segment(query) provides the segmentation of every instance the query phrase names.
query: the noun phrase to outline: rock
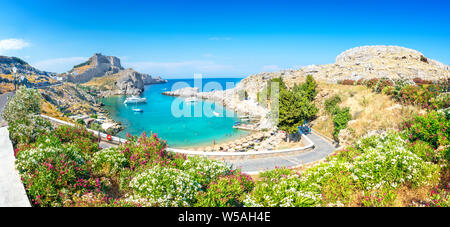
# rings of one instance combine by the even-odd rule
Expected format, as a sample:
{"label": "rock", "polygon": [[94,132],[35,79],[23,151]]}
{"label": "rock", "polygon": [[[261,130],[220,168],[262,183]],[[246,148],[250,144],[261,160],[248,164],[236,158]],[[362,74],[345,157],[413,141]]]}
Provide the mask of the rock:
{"label": "rock", "polygon": [[118,79],[117,79],[115,84],[118,90],[113,93],[117,94],[123,94],[138,95],[144,91],[144,83],[142,79],[142,74],[138,73],[135,71],[131,69],[127,69],[127,70],[120,71],[118,74]]}
{"label": "rock", "polygon": [[113,56],[103,56],[102,54],[96,53],[86,62],[78,66],[76,66],[69,72],[68,77],[68,82],[80,83],[84,83],[89,81],[95,77],[100,77],[117,73],[123,69],[118,58]]}

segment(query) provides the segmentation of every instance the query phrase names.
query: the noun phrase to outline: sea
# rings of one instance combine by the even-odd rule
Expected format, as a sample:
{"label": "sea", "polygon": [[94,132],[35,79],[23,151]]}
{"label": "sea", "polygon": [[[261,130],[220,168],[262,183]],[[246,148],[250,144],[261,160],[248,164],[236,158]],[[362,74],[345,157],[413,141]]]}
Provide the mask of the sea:
{"label": "sea", "polygon": [[[105,109],[109,112],[111,118],[122,123],[125,129],[116,136],[125,138],[127,133],[134,135],[139,135],[144,132],[151,133],[155,133],[162,139],[167,141],[169,147],[182,148],[211,145],[242,137],[248,134],[249,132],[232,128],[233,124],[240,119],[238,114],[226,108],[219,103],[200,99],[196,102],[186,102],[184,98],[163,95],[162,93],[168,91],[173,91],[185,87],[197,87],[203,91],[222,90],[232,88],[243,78],[212,78],[192,79],[168,79],[167,83],[160,84],[146,85],[144,91],[140,96],[147,98],[147,103],[131,104],[123,104],[127,96],[114,96],[106,97],[101,100],[105,105]],[[141,112],[136,112],[132,110],[137,108],[144,110]]]}

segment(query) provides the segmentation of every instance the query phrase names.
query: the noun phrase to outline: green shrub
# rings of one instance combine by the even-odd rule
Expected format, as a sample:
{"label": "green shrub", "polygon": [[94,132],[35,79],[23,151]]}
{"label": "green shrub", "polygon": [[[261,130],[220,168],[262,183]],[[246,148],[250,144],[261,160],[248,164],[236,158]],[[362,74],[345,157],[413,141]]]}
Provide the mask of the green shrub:
{"label": "green shrub", "polygon": [[80,125],[85,126],[85,121],[82,119],[78,119],[77,118],[76,123]]}
{"label": "green shrub", "polygon": [[341,130],[346,128],[348,123],[351,119],[352,117],[350,113],[350,107],[342,108],[336,107],[334,112],[333,121],[334,125],[333,136],[336,141],[339,141],[339,133]]}
{"label": "green shrub", "polygon": [[128,163],[124,155],[118,151],[114,148],[106,148],[108,149],[103,149],[93,154],[92,161],[93,168],[96,172],[103,173],[108,175],[112,175],[116,173],[127,166],[129,164]]}
{"label": "green shrub", "polygon": [[426,142],[418,140],[409,144],[408,149],[413,153],[417,155],[424,160],[427,161],[436,163],[443,158],[444,158],[445,154],[437,152],[437,150],[434,150],[431,145]]}
{"label": "green shrub", "polygon": [[341,96],[337,95],[335,95],[325,100],[324,104],[326,112],[332,115],[335,113],[337,106],[338,108],[337,104],[338,104],[342,101]]}
{"label": "green shrub", "polygon": [[214,181],[209,184],[206,192],[201,191],[196,195],[197,201],[196,206],[203,207],[238,207],[243,206],[243,202],[245,195],[251,191],[254,187],[254,183],[248,175],[237,173],[237,174],[220,177],[217,181]]}

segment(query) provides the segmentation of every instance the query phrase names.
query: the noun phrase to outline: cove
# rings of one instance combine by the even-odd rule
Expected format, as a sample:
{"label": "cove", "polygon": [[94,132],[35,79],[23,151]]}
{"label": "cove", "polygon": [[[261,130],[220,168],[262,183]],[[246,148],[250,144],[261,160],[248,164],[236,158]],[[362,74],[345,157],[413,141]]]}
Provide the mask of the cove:
{"label": "cove", "polygon": [[[127,96],[114,96],[102,98],[100,101],[105,104],[104,108],[108,111],[111,117],[115,120],[121,122],[125,129],[118,134],[119,137],[125,138],[127,133],[134,135],[140,135],[143,131],[157,133],[159,137],[167,141],[169,146],[178,148],[211,145],[214,141],[217,143],[235,139],[248,134],[248,132],[231,128],[235,122],[239,120],[236,113],[216,103],[204,100],[199,100],[195,103],[189,104],[192,109],[193,116],[196,105],[210,105],[215,109],[217,104],[217,108],[223,108],[222,116],[218,117],[211,113],[205,112],[199,117],[177,117],[172,114],[172,104],[177,97],[162,95],[162,92],[170,91],[174,84],[184,83],[188,86],[194,86],[194,79],[169,79],[167,83],[161,84],[147,85],[141,96],[147,98],[147,102],[142,104],[133,104],[123,105]],[[242,79],[238,78],[207,78],[202,80],[203,86],[210,82],[218,83],[224,88],[232,83],[236,84]],[[143,109],[143,112],[135,112],[131,110],[136,107]],[[214,110],[206,110],[211,112]]]}

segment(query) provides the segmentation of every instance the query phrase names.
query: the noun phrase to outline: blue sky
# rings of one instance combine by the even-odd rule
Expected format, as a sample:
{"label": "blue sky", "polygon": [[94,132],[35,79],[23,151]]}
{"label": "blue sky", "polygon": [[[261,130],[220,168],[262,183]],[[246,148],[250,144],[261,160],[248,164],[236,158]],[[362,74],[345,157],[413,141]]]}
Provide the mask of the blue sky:
{"label": "blue sky", "polygon": [[301,67],[306,65],[333,63],[336,56],[349,48],[365,45],[399,45],[420,51],[428,57],[450,65],[450,2],[433,0],[421,1],[371,1],[282,1],[236,1],[232,0],[222,1],[139,1],[135,0],[119,1],[102,1],[0,0],[0,55],[19,56],[34,66],[47,71],[62,72],[69,70],[74,65],[82,62],[97,52],[120,57],[125,67],[132,67],[139,71],[168,78],[192,77],[193,73],[201,73],[208,77],[242,77],[259,72]]}

